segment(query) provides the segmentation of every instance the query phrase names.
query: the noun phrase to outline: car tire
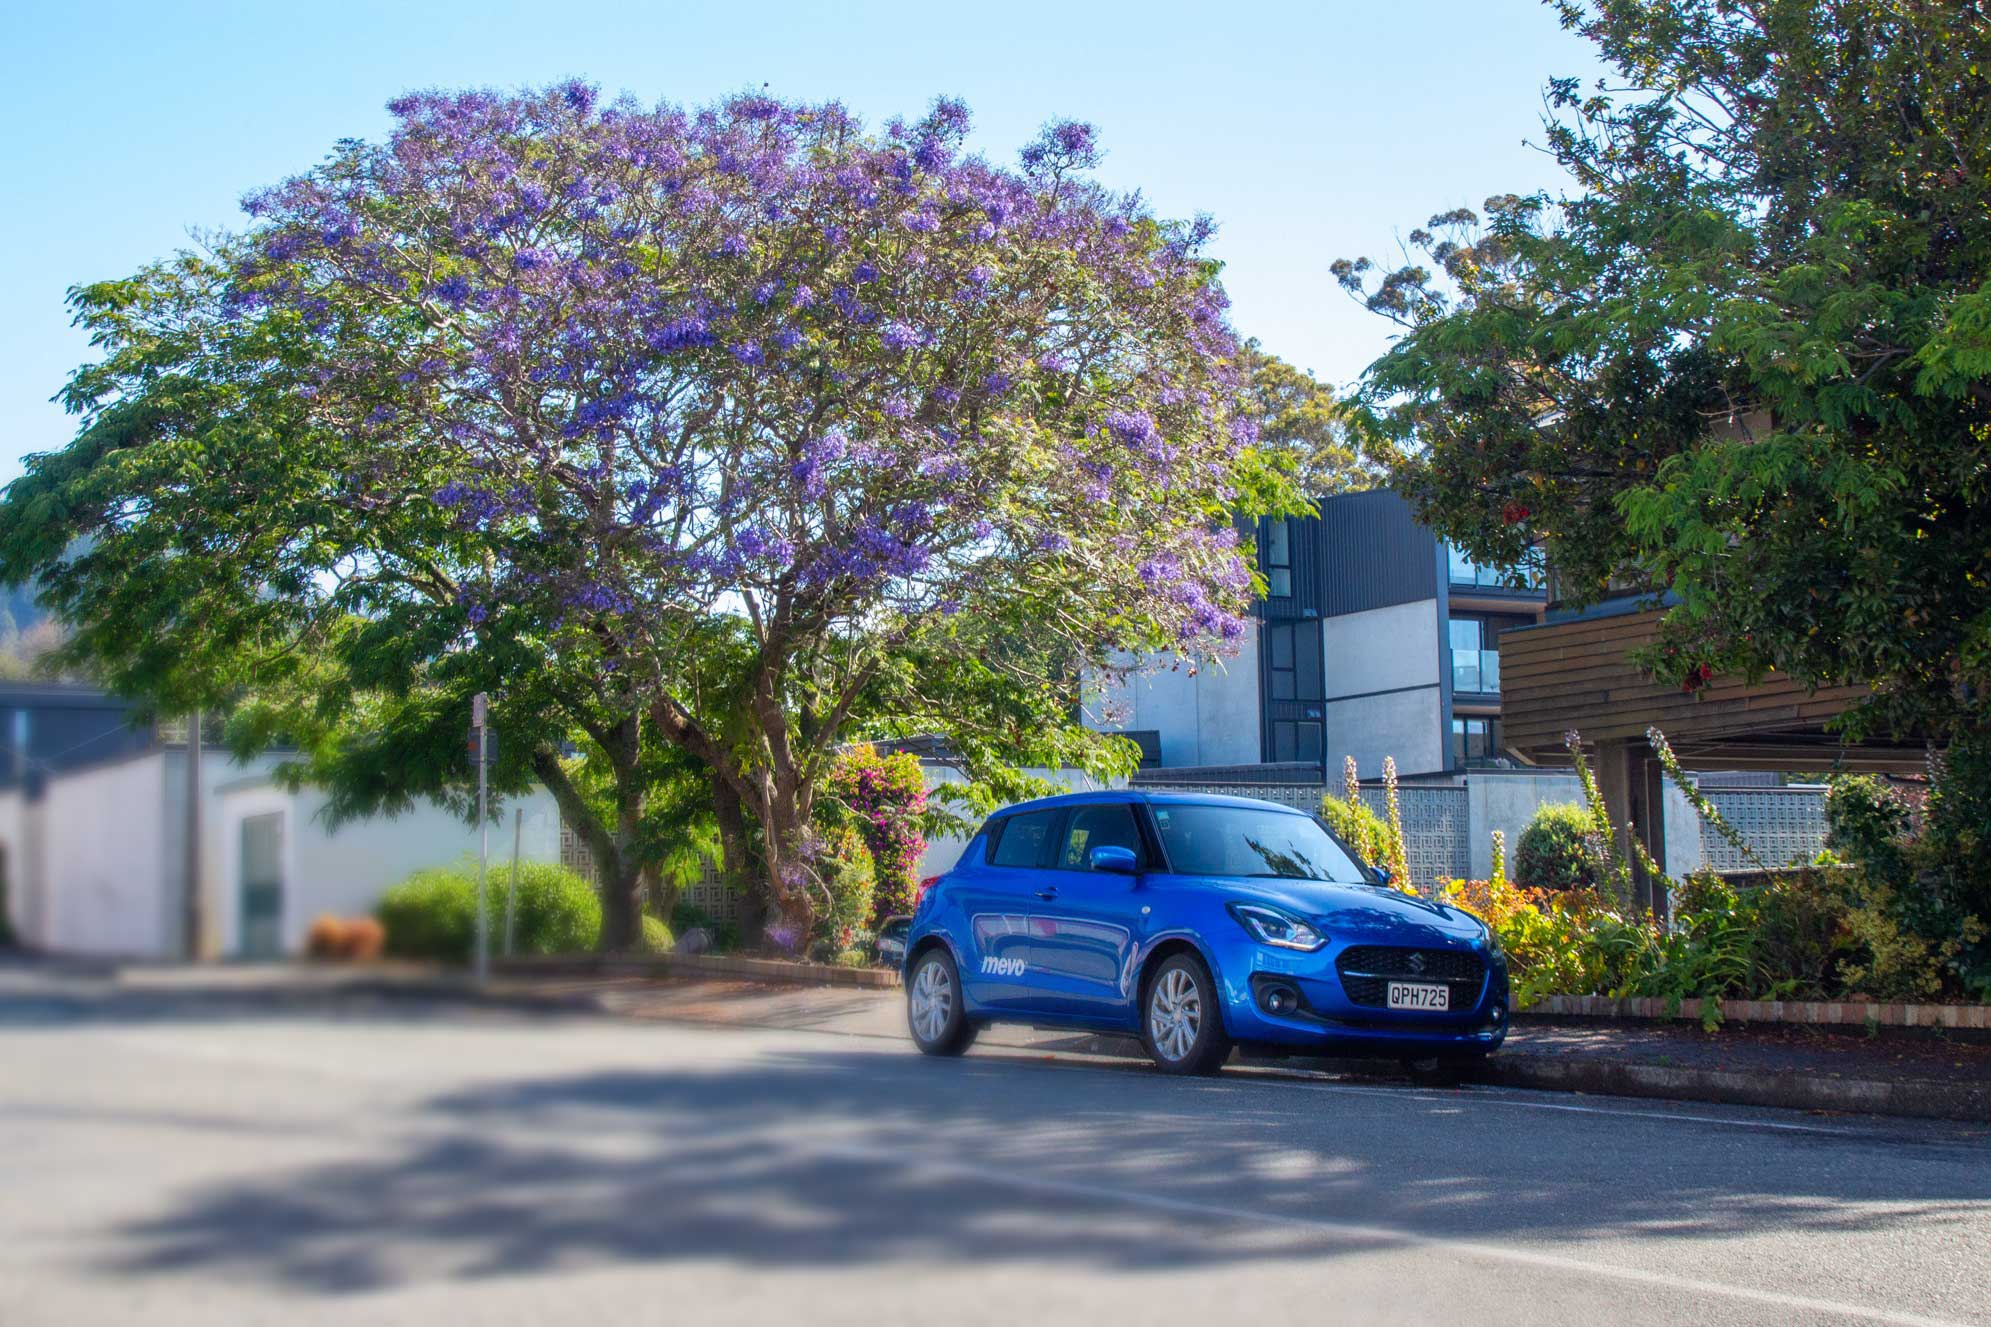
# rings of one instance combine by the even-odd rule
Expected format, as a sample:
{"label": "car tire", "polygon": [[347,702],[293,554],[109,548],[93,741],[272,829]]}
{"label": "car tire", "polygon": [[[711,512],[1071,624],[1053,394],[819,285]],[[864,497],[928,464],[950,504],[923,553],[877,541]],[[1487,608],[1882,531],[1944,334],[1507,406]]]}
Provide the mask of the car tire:
{"label": "car tire", "polygon": [[906,982],[908,1027],[914,1043],[924,1055],[955,1057],[965,1052],[974,1042],[978,1028],[966,1018],[958,969],[950,952],[944,945],[935,945],[922,953],[911,968]]}
{"label": "car tire", "polygon": [[1179,1075],[1210,1075],[1219,1072],[1233,1048],[1225,1029],[1216,984],[1204,962],[1192,953],[1170,955],[1151,975],[1142,993],[1140,1035],[1147,1053],[1162,1072]]}

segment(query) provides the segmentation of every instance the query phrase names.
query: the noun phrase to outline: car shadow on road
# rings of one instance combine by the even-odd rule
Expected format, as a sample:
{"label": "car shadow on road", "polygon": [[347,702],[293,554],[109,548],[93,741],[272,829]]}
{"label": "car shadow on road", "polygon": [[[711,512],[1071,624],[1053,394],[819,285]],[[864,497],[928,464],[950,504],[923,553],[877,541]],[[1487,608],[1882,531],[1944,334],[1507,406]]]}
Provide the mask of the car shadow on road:
{"label": "car shadow on road", "polygon": [[1877,1236],[1911,1224],[1980,1222],[1991,1197],[1991,1157],[1981,1148],[1883,1138],[1696,1129],[1660,1120],[1553,1115],[1475,1106],[1470,1094],[1316,1090],[1237,1077],[1185,1082],[1138,1070],[979,1054],[949,1063],[869,1049],[760,1050],[735,1064],[524,1077],[440,1095],[383,1121],[378,1155],[272,1171],[195,1190],[166,1214],[125,1228],[106,1270],[131,1276],[190,1271],[266,1280],[317,1295],[367,1292],[421,1282],[616,1264],[713,1260],[771,1267],[1008,1262],[1158,1270],[1271,1258],[1327,1258],[1428,1237],[1579,1245],[1601,1235],[1699,1241],[1768,1228]]}

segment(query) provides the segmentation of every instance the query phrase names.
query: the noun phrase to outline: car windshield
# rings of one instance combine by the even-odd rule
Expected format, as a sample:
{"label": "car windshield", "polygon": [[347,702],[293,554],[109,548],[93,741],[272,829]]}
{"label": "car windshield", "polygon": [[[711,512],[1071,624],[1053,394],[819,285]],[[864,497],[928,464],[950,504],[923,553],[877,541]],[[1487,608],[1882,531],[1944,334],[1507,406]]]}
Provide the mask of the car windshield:
{"label": "car windshield", "polygon": [[1305,815],[1250,807],[1186,804],[1157,804],[1151,808],[1172,869],[1178,874],[1305,879],[1367,884],[1363,871],[1317,821]]}

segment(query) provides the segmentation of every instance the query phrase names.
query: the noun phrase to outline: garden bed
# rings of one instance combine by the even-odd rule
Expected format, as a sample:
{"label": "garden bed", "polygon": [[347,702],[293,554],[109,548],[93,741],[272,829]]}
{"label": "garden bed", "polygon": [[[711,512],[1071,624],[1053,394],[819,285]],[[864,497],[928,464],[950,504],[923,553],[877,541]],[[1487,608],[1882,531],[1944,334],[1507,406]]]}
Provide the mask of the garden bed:
{"label": "garden bed", "polygon": [[[1991,1005],[1970,1005],[1866,1001],[1768,1001],[1727,999],[1719,1003],[1723,1022],[1832,1026],[1836,1025],[1941,1028],[1991,1032]],[[1702,1021],[1702,1000],[1692,998],[1680,1000],[1676,1008],[1668,999],[1554,995],[1539,998],[1520,1013],[1524,1016]]]}

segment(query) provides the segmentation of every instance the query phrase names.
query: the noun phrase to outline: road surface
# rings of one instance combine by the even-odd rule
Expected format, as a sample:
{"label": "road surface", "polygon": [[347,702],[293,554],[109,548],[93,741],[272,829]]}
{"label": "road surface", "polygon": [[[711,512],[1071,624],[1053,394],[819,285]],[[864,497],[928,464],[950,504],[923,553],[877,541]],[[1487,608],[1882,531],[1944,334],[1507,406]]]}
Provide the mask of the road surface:
{"label": "road surface", "polygon": [[1507,1324],[1991,1322],[1991,1137],[1954,1126],[1508,1092],[1402,1088],[1234,1071],[1215,1081],[1174,1081],[1132,1064],[997,1049],[938,1063],[884,1038],[509,1013],[403,1000],[295,1002],[114,997],[0,982],[0,1324],[675,1322],[679,1323],[1442,1323]]}

